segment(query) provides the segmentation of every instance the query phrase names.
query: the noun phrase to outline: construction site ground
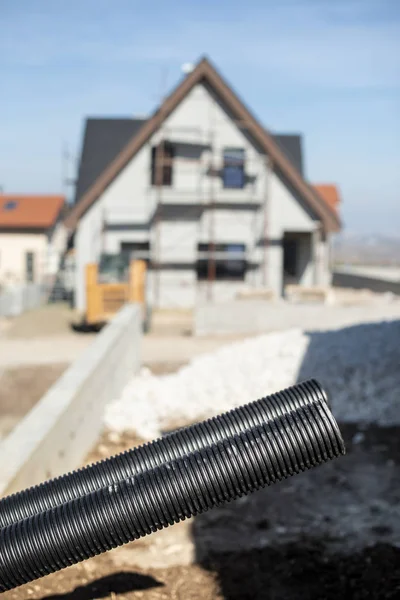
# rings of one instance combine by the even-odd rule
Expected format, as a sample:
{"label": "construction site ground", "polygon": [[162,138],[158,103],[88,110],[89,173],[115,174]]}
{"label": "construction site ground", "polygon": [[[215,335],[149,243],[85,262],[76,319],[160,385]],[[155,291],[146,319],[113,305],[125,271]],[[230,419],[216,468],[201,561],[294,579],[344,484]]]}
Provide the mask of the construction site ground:
{"label": "construction site ground", "polygon": [[57,380],[67,367],[65,363],[30,366],[25,366],[4,370],[0,377],[0,440],[10,433],[15,426],[29,411],[56,380]]}
{"label": "construction site ground", "polygon": [[[0,439],[6,435],[40,398],[66,367],[84,351],[97,334],[89,331],[77,331],[71,326],[78,321],[78,316],[66,304],[52,304],[26,313],[16,318],[1,321],[0,332]],[[189,311],[155,311],[151,331],[142,338],[142,364],[159,374],[175,370],[196,356],[212,351],[230,342],[245,337],[235,335],[195,337],[191,333],[193,314]],[[329,306],[320,306],[318,311],[313,312],[313,330],[347,325],[355,320],[359,322],[400,317],[400,300],[391,301],[378,295],[346,291],[341,292],[341,314]],[[281,317],[275,321],[275,329],[285,329],[285,324],[293,321],[293,316],[299,313],[297,306],[283,303],[280,309]]]}
{"label": "construction site ground", "polygon": [[0,369],[31,365],[41,365],[72,362],[91,342],[95,334],[91,333],[82,334],[73,330],[72,324],[76,322],[77,315],[65,304],[51,304],[25,313],[14,318],[4,319],[0,322]]}
{"label": "construction site ground", "polygon": [[[13,368],[21,366],[41,365],[62,363],[67,364],[78,358],[95,337],[96,333],[91,331],[74,330],[73,325],[79,322],[80,316],[65,304],[53,304],[31,311],[12,319],[0,319],[0,372],[7,368]],[[151,330],[142,339],[142,363],[149,366],[167,363],[167,367],[177,366],[200,354],[211,351],[231,341],[246,337],[242,334],[234,335],[196,337],[192,335],[193,321],[193,311],[185,310],[160,310],[153,312]],[[306,326],[317,330],[347,325],[353,322],[363,322],[396,317],[400,317],[400,299],[389,295],[374,294],[367,291],[336,290],[338,311],[335,306],[318,306]],[[273,330],[281,330],[287,328],[287,322],[296,323],[296,315],[301,314],[298,306],[282,302],[277,308]],[[300,317],[296,326],[303,327]]]}
{"label": "construction site ground", "polygon": [[27,312],[17,317],[1,320],[0,325],[0,440],[5,437],[36,403],[65,370],[70,363],[84,350],[93,337],[80,335],[72,331],[70,323],[74,315],[66,304],[54,304]]}
{"label": "construction site ground", "polygon": [[[78,321],[78,316],[66,304],[52,304],[25,313],[15,318],[1,320],[0,325],[0,442],[29,411],[72,362],[77,359],[93,340],[97,334],[90,331],[76,331],[72,325]],[[161,316],[161,326],[158,330],[157,319],[155,331],[145,336],[143,340],[143,362],[157,373],[168,372],[177,368],[198,354],[209,351],[227,342],[229,338],[206,338],[199,340],[187,335],[186,326],[187,315],[177,311],[167,327],[164,327],[165,313]]]}
{"label": "construction site ground", "polygon": [[[103,598],[123,600],[199,599],[204,600],[312,600],[346,598],[358,600],[400,598],[400,543],[393,543],[399,529],[398,508],[400,504],[400,427],[381,427],[357,423],[340,425],[346,441],[347,456],[245,498],[50,576],[4,595],[4,600],[92,600]],[[173,371],[199,353],[209,351],[230,340],[218,338],[192,338],[185,329],[171,330],[167,323],[143,339],[143,362],[159,375]],[[88,463],[122,451],[141,442],[132,435],[106,432],[87,459]],[[50,336],[54,342],[72,340],[70,348],[85,348],[91,336],[79,336],[85,342],[75,342],[75,334],[57,329],[57,333],[30,339],[47,349]],[[376,320],[389,316],[386,304],[384,310],[376,309]],[[24,344],[26,340],[13,333],[7,341]],[[400,317],[399,302],[392,305],[393,317]],[[6,337],[0,338],[0,358]],[[325,319],[320,327],[329,327],[329,319]],[[359,321],[363,321],[363,309],[360,305]]]}
{"label": "construction site ground", "polygon": [[[4,600],[92,600],[102,598],[124,600],[198,600],[280,600],[395,599],[400,597],[400,548],[387,540],[395,523],[390,524],[392,508],[399,504],[400,451],[398,427],[381,429],[373,426],[362,431],[362,442],[358,425],[341,424],[348,450],[346,457],[205,514],[167,529],[18,589],[4,594]],[[106,434],[88,459],[88,463],[140,443],[135,437]],[[363,528],[368,534],[368,542],[361,544],[356,529],[360,524],[360,513],[364,519]],[[349,535],[349,519],[354,521],[354,536]]]}

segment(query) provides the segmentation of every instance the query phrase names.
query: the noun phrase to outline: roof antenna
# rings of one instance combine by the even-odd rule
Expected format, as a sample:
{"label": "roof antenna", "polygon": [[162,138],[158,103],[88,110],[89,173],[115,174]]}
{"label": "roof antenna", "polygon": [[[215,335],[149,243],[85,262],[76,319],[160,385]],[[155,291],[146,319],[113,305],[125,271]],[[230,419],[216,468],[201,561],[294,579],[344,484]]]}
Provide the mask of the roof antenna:
{"label": "roof antenna", "polygon": [[63,141],[61,153],[61,187],[63,196],[66,198],[67,202],[70,202],[68,197],[70,188],[76,185],[76,181],[69,176],[70,167],[74,167],[74,158],[70,152],[68,143],[65,141]]}

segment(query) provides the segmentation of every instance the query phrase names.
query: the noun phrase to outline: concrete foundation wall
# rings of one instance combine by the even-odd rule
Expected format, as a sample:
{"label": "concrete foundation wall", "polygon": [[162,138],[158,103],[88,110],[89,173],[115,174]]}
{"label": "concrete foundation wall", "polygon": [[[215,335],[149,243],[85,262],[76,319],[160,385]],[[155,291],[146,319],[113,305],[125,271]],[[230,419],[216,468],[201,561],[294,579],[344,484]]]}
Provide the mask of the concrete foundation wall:
{"label": "concrete foundation wall", "polygon": [[255,334],[267,331],[273,331],[276,325],[277,311],[273,304],[269,302],[257,300],[232,300],[220,304],[216,303],[207,303],[199,304],[196,308],[195,314],[194,329],[195,335],[203,336],[212,334],[217,335],[238,335]]}
{"label": "concrete foundation wall", "polygon": [[102,428],[102,418],[104,406],[118,396],[129,379],[138,370],[140,363],[140,347],[142,322],[140,308],[135,305],[129,305],[120,311],[113,320],[96,338],[90,347],[72,365],[50,389],[14,430],[0,445],[0,495],[12,493],[74,469],[80,465],[97,439]]}
{"label": "concrete foundation wall", "polygon": [[[356,305],[352,306],[328,305],[320,303],[293,304],[281,302],[276,303],[258,300],[241,300],[222,303],[207,303],[197,306],[195,313],[194,330],[195,334],[200,336],[215,335],[234,335],[241,336],[300,328],[305,331],[324,331],[328,329],[352,326],[356,323],[381,321],[387,319],[393,319],[393,305],[382,305],[378,310],[376,305],[372,304],[368,306]],[[388,283],[395,283],[379,281],[381,284]]]}

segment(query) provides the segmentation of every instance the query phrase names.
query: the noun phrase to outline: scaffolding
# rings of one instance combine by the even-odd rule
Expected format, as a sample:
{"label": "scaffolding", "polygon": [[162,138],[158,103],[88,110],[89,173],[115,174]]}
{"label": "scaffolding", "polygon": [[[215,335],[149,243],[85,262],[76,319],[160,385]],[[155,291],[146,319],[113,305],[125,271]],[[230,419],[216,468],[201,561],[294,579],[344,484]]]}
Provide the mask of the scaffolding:
{"label": "scaffolding", "polygon": [[[215,146],[216,130],[209,129],[207,144],[201,143],[196,146],[203,148],[197,159],[176,156],[172,158],[165,155],[164,146],[168,141],[165,136],[165,132],[161,127],[155,149],[155,159],[149,178],[150,184],[144,192],[151,205],[151,198],[155,205],[149,211],[148,225],[153,235],[148,237],[150,245],[149,250],[135,251],[131,258],[147,260],[151,272],[154,307],[160,306],[161,287],[162,251],[168,251],[181,240],[172,238],[166,247],[161,248],[162,206],[173,198],[179,200],[177,204],[183,203],[179,217],[185,219],[196,206],[209,214],[206,220],[207,235],[201,237],[208,240],[208,252],[197,252],[197,259],[207,259],[207,280],[201,284],[209,301],[213,300],[214,285],[217,277],[217,262],[228,258],[233,259],[232,252],[217,249],[218,238],[216,229],[215,214],[219,204],[216,182],[220,179],[223,165],[223,152]],[[250,186],[250,192],[240,200],[240,204],[259,205],[262,209],[261,218],[254,232],[254,246],[260,243],[262,254],[260,268],[261,280],[264,287],[268,287],[268,222],[269,172],[272,167],[268,157],[262,155],[257,158],[246,157],[245,166],[251,172],[258,168],[257,176],[264,172],[264,190],[261,196],[254,186]],[[108,210],[102,207],[100,238],[92,242],[99,243],[101,255],[107,252],[106,233],[112,224],[108,217],[109,210],[113,215],[113,221],[117,224],[126,221],[127,213],[132,218],[131,207],[128,203],[126,207],[114,206]],[[164,169],[173,166],[181,173],[197,175],[197,185],[186,189],[177,189],[172,185],[167,187],[163,185]],[[119,210],[121,215],[120,222],[116,216]],[[171,144],[184,144],[184,142],[175,141]],[[168,128],[170,136],[172,128]],[[189,128],[192,132],[196,128]]]}
{"label": "scaffolding", "polygon": [[[172,195],[182,201],[182,196],[188,199],[188,203],[182,203],[182,216],[195,205],[200,205],[208,211],[208,237],[207,300],[213,300],[213,290],[216,277],[216,261],[217,263],[215,213],[219,203],[216,192],[216,181],[220,179],[223,166],[223,151],[216,146],[218,124],[211,114],[208,129],[194,126],[181,127],[162,126],[158,133],[154,164],[149,167],[155,171],[149,179],[155,191],[154,228],[154,236],[151,251],[152,258],[151,263],[154,282],[154,302],[157,307],[160,303],[160,271],[162,266],[161,253],[161,213],[163,203]],[[268,287],[268,218],[270,175],[272,163],[267,155],[261,153],[254,158],[245,157],[245,168],[250,170],[256,166],[260,169],[256,176],[264,173],[264,189],[261,200],[257,195],[256,186],[250,186],[250,194],[241,201],[244,203],[262,205],[262,231],[255,231],[254,242],[262,244],[262,285]],[[179,189],[163,185],[164,169],[173,166],[182,172],[197,174],[198,189]],[[176,147],[188,145],[202,149],[197,158],[181,156],[166,156],[164,149],[167,142]],[[238,128],[249,133],[249,124],[243,121],[233,120]],[[218,251],[218,260],[228,256],[228,252]],[[195,138],[190,141],[184,136],[188,133],[195,134]],[[204,161],[204,154],[208,155]]]}
{"label": "scaffolding", "polygon": [[[163,263],[161,255],[161,233],[162,207],[171,195],[163,184],[165,169],[177,165],[181,174],[185,169],[187,174],[192,173],[197,174],[197,188],[186,189],[170,187],[174,198],[179,199],[177,203],[182,205],[181,217],[185,219],[185,213],[193,210],[193,206],[200,206],[208,211],[207,290],[207,299],[213,300],[213,289],[217,273],[217,261],[232,256],[232,252],[217,250],[217,241],[215,215],[219,202],[216,186],[216,182],[220,179],[223,166],[223,150],[217,147],[219,122],[216,111],[217,103],[213,102],[210,106],[207,124],[202,126],[194,124],[179,126],[164,122],[154,136],[151,143],[155,146],[154,165],[151,161],[147,188],[144,193],[148,200],[154,200],[154,205],[149,221],[149,226],[152,230],[152,237],[148,236],[150,247],[149,251],[136,253],[134,258],[146,259],[152,273],[154,306],[160,305],[160,273]],[[260,173],[264,171],[265,187],[262,199],[256,197],[255,186],[249,185],[249,196],[242,198],[241,203],[251,203],[262,204],[263,224],[261,231],[255,231],[254,242],[263,245],[262,260],[262,283],[268,286],[268,211],[269,189],[269,171],[272,167],[268,157],[261,152],[254,159],[246,156],[245,165],[247,170],[257,166]],[[176,147],[190,147],[198,149],[198,156],[167,156],[165,150],[168,143]],[[92,240],[100,245],[101,254],[106,252],[106,232],[109,225],[106,208],[102,210],[100,240]],[[242,120],[229,118],[230,122],[234,123],[239,130],[252,137],[252,123]],[[114,213],[119,207],[113,207],[109,209]]]}

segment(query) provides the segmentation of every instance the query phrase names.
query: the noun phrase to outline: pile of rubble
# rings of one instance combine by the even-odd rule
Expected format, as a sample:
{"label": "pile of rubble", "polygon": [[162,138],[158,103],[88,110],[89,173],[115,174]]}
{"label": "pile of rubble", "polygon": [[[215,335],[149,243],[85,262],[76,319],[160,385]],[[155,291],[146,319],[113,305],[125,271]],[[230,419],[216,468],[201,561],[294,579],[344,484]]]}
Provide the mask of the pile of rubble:
{"label": "pile of rubble", "polygon": [[389,321],[380,323],[367,324],[322,332],[306,332],[298,329],[259,336],[228,345],[216,351],[199,357],[173,374],[155,377],[147,368],[130,381],[120,398],[111,403],[106,409],[105,424],[108,429],[118,431],[133,431],[143,439],[151,439],[158,436],[164,431],[209,417],[311,377],[317,378],[330,392],[333,412],[339,421],[375,423],[381,425],[400,424],[400,321]]}

